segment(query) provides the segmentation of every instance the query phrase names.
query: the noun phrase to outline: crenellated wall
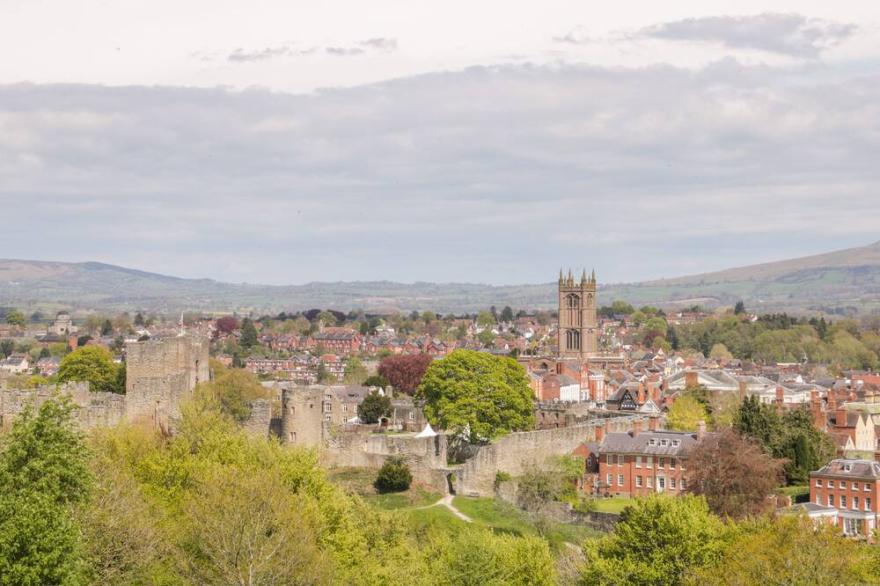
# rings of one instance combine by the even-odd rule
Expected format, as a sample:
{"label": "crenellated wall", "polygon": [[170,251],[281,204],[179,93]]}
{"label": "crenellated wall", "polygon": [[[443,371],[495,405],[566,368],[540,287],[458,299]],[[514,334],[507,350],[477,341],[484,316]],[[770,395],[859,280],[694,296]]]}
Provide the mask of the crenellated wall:
{"label": "crenellated wall", "polygon": [[57,394],[65,394],[70,396],[72,401],[77,407],[75,415],[77,420],[83,428],[117,425],[123,418],[125,410],[125,396],[106,392],[91,392],[87,382],[65,383],[57,387],[48,385],[26,390],[8,390],[0,391],[0,429],[7,430],[11,425],[13,420],[29,405],[37,409],[45,402]]}

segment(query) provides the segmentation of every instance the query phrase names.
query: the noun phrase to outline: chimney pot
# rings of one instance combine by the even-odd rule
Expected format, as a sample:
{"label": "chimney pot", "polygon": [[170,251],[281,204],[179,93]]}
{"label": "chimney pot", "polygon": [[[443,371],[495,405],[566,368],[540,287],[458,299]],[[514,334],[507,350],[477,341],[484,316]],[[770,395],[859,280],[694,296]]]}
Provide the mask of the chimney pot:
{"label": "chimney pot", "polygon": [[700,420],[697,425],[697,439],[701,441],[704,437],[706,432],[706,425],[705,421],[701,420]]}

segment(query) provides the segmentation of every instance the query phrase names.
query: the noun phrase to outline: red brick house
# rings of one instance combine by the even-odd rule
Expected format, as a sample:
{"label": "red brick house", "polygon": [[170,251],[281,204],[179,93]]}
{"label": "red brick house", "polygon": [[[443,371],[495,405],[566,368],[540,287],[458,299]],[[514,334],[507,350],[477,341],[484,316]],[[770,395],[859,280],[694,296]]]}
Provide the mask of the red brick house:
{"label": "red brick house", "polygon": [[328,352],[345,355],[354,354],[360,351],[361,343],[361,335],[354,330],[348,328],[334,327],[327,327],[311,336],[315,347],[321,346]]}
{"label": "red brick house", "polygon": [[810,474],[810,502],[812,506],[807,509],[809,517],[816,519],[824,519],[839,527],[845,535],[869,538],[877,525],[880,496],[880,463],[871,460],[853,459],[835,459],[820,469]]}
{"label": "red brick house", "polygon": [[654,492],[678,494],[687,489],[687,463],[689,452],[705,437],[705,423],[697,432],[641,431],[639,423],[635,423],[633,431],[622,433],[609,433],[603,437],[597,448],[599,467],[597,481],[594,491],[600,494],[609,494],[627,496],[644,496]]}

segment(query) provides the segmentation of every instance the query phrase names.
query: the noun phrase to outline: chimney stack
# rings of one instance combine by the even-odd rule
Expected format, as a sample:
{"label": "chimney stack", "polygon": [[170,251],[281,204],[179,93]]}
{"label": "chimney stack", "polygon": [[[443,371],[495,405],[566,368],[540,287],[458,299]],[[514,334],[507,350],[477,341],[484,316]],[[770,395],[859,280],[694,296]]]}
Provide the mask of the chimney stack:
{"label": "chimney stack", "polygon": [[657,418],[655,417],[649,417],[648,422],[649,430],[653,432],[654,431],[656,431],[657,427]]}
{"label": "chimney stack", "polygon": [[636,437],[642,430],[642,421],[640,420],[635,420],[632,424],[632,428],[631,435],[632,437]]}
{"label": "chimney stack", "polygon": [[704,420],[700,420],[697,425],[697,440],[700,441],[705,437],[706,429],[706,424]]}
{"label": "chimney stack", "polygon": [[698,373],[694,371],[687,371],[685,374],[685,385],[688,387],[693,386],[697,386],[699,382]]}

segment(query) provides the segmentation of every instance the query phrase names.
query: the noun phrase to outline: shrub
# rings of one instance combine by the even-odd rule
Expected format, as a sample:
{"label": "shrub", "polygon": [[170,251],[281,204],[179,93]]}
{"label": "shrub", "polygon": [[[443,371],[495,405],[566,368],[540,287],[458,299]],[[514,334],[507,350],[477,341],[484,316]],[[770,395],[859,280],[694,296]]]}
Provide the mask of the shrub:
{"label": "shrub", "polygon": [[401,457],[390,457],[383,465],[377,475],[374,485],[377,490],[382,493],[389,492],[399,492],[407,490],[410,486],[412,481],[412,475],[408,466]]}

